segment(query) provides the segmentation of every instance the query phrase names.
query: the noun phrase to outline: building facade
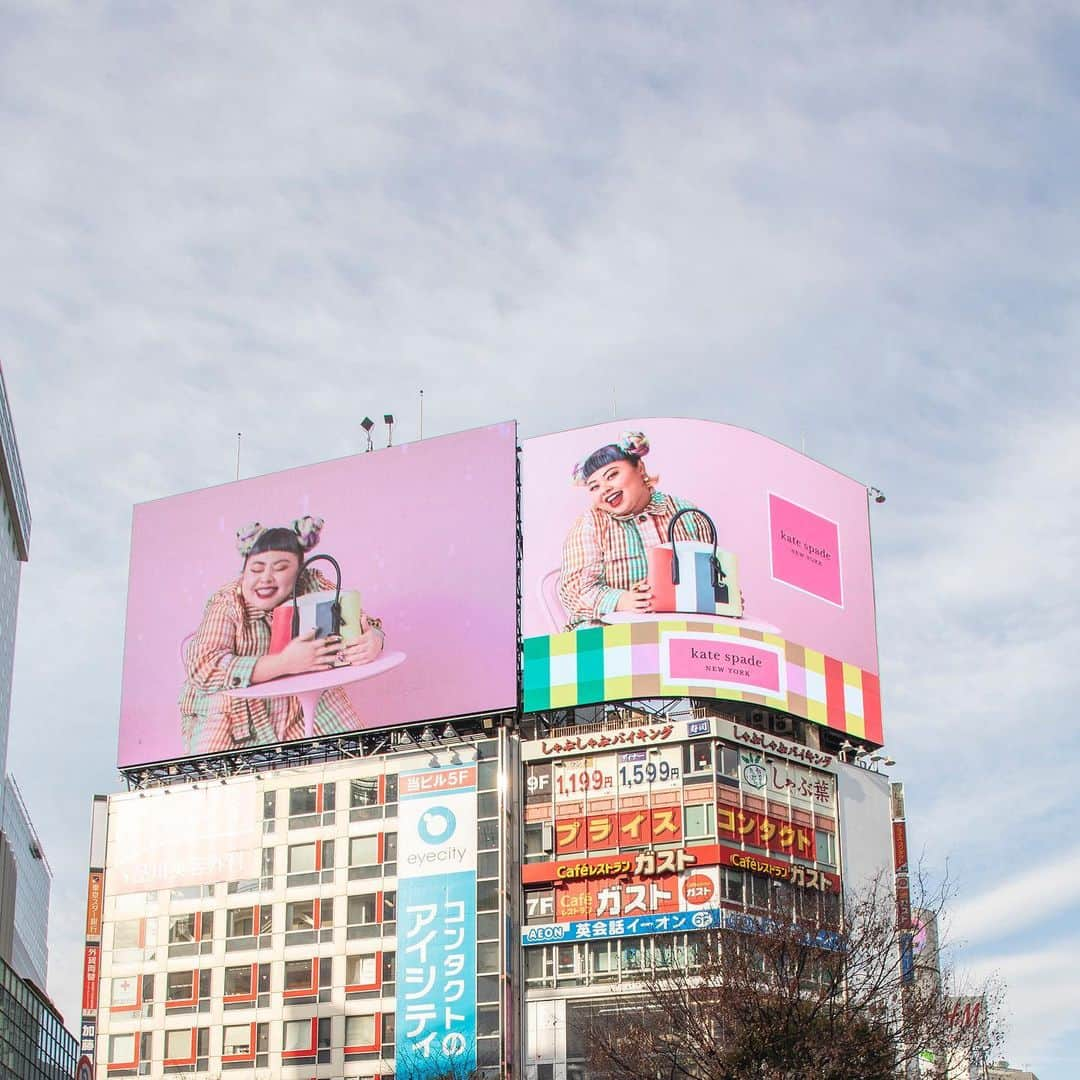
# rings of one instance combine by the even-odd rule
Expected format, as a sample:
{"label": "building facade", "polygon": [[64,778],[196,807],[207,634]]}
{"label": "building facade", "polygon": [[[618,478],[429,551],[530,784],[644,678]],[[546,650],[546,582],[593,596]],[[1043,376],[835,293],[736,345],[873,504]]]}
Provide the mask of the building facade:
{"label": "building facade", "polygon": [[17,876],[15,895],[11,963],[16,971],[42,988],[46,988],[48,964],[48,933],[52,872],[14,776],[9,774],[4,790],[0,826],[12,851]]}
{"label": "building facade", "polygon": [[[130,790],[95,800],[88,893],[81,1046],[97,1077],[219,1075],[338,1080],[381,1076],[415,1080],[568,1080],[585,1076],[587,1018],[652,971],[692,956],[706,929],[796,917],[829,933],[839,922],[844,886],[893,868],[889,781],[861,763],[883,742],[872,597],[867,495],[863,487],[755,434],[704,421],[641,420],[670,450],[678,498],[661,494],[639,466],[648,441],[610,425],[518,443],[512,424],[380,452],[136,507],[118,760]],[[340,636],[361,598],[382,621],[374,660],[256,680],[261,660],[288,649],[302,627]],[[222,544],[223,521],[276,520],[294,506],[318,508],[340,531],[321,559],[337,572],[309,597],[288,529],[275,526],[273,555],[259,562],[261,525],[238,529],[242,562]],[[565,484],[572,458],[618,466],[594,491]],[[627,610],[628,583],[648,578],[654,611]],[[366,524],[356,492],[381,492],[382,530]],[[263,573],[273,563],[293,568],[286,599]],[[155,572],[176,542],[185,550],[179,576]],[[719,477],[709,461],[745,461],[738,477]],[[378,577],[351,587],[373,565]]]}
{"label": "building facade", "polygon": [[77,1039],[65,1027],[62,1018],[45,995],[0,959],[0,1077],[4,1080],[67,1080],[75,1076],[77,1047]]}
{"label": "building facade", "polygon": [[[512,899],[514,817],[505,778],[514,769],[512,741],[501,731],[490,738],[478,725],[422,747],[405,738],[380,755],[141,789],[98,804],[107,817],[104,881],[89,928],[101,943],[84,985],[85,1020],[94,1022],[99,1076],[167,1076],[191,1072],[282,1077],[355,1077],[410,1074],[410,1060],[450,1058],[464,1041],[482,1076],[502,1076],[512,1071],[514,1047],[505,961],[516,920]],[[425,843],[430,816],[452,807],[455,827],[449,861],[434,860],[438,889],[430,889],[423,864],[442,848]],[[444,883],[455,874],[461,878],[448,899]],[[433,809],[423,808],[429,789]]]}
{"label": "building facade", "polygon": [[2,368],[0,368],[0,515],[2,519],[2,536],[0,540],[0,778],[6,775],[7,750],[19,591],[22,565],[28,559],[31,524],[29,505]]}

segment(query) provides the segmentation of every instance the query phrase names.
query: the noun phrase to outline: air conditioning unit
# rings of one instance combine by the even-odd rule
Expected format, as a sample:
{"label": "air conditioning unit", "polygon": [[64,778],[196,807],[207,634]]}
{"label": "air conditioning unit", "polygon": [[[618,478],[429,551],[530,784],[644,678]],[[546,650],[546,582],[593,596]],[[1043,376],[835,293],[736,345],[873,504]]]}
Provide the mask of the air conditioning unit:
{"label": "air conditioning unit", "polygon": [[549,854],[553,852],[554,848],[554,827],[551,821],[542,823],[542,838],[541,845],[543,852]]}
{"label": "air conditioning unit", "polygon": [[769,728],[773,733],[783,735],[790,735],[794,733],[794,722],[791,717],[778,716],[773,718]]}
{"label": "air conditioning unit", "polygon": [[768,715],[760,711],[755,711],[750,713],[749,720],[750,725],[756,728],[765,729],[768,725]]}

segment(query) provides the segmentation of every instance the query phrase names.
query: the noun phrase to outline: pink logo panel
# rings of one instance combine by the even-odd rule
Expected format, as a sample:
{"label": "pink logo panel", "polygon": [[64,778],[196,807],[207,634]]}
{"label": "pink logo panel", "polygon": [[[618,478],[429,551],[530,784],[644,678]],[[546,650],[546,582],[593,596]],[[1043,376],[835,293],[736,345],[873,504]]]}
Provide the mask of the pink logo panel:
{"label": "pink logo panel", "polygon": [[838,529],[836,523],[771,493],[769,499],[772,572],[775,579],[839,606],[843,606]]}
{"label": "pink logo panel", "polygon": [[718,684],[767,692],[774,696],[782,695],[780,659],[776,651],[756,646],[740,639],[726,639],[716,634],[698,637],[666,635],[669,647],[668,659],[671,682],[704,685]]}

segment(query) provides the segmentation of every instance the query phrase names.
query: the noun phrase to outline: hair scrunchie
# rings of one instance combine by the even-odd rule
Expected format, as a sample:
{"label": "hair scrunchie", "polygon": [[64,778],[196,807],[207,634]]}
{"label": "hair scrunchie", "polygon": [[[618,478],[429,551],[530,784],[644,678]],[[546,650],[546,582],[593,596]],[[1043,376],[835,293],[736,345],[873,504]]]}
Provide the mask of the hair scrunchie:
{"label": "hair scrunchie", "polygon": [[240,554],[246,558],[253,548],[258,539],[267,529],[258,522],[254,522],[240,528],[236,532],[236,545]]}
{"label": "hair scrunchie", "polygon": [[324,518],[306,515],[293,521],[292,526],[298,537],[302,550],[306,552],[312,549],[318,544],[324,524]]}

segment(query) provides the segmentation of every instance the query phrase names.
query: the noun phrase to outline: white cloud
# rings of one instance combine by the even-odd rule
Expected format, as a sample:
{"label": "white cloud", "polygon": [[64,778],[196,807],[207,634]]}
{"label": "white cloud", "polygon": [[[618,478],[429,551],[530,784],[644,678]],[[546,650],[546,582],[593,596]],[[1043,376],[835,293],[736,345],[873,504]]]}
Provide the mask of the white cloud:
{"label": "white cloud", "polygon": [[1080,848],[1071,851],[1057,852],[1046,862],[1023,866],[1009,873],[1007,880],[993,888],[965,899],[951,909],[947,921],[950,938],[960,943],[967,943],[985,948],[986,944],[1008,936],[1020,928],[1028,928],[1057,913],[1075,908],[1080,902]]}

